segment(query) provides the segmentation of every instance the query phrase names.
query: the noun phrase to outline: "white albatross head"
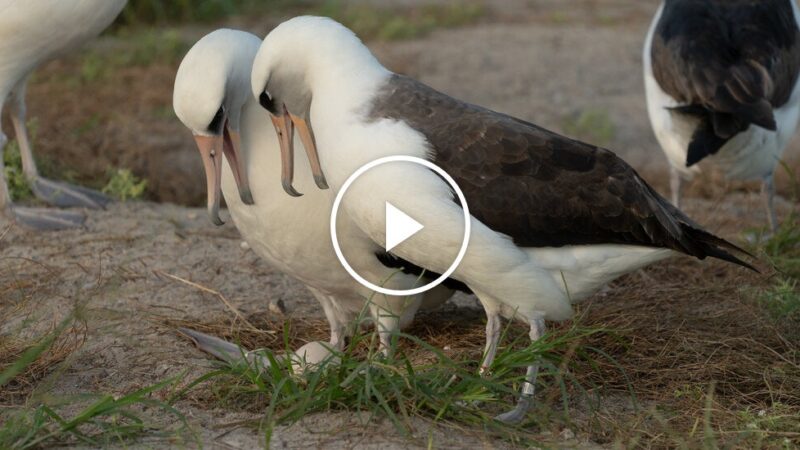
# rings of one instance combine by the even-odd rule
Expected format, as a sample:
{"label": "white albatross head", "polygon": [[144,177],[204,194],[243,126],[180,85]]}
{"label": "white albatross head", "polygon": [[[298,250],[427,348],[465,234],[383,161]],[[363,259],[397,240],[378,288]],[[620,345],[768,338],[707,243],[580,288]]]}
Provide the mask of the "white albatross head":
{"label": "white albatross head", "polygon": [[374,70],[381,74],[388,73],[353,32],[330,18],[310,16],[300,16],[282,23],[267,35],[254,61],[251,79],[252,92],[262,106],[269,111],[280,142],[282,162],[282,185],[289,195],[299,195],[292,186],[293,174],[293,134],[296,127],[307,153],[316,184],[320,188],[325,190],[328,186],[320,164],[318,151],[311,121],[311,110],[316,90],[332,88],[346,90],[345,85],[354,86],[367,77],[367,72]]}
{"label": "white albatross head", "polygon": [[173,109],[183,124],[192,131],[203,161],[207,182],[208,210],[211,221],[218,226],[224,223],[219,216],[222,160],[223,154],[231,167],[243,203],[250,205],[254,203],[247,176],[245,162],[240,149],[240,123],[243,107],[250,98],[249,88],[252,63],[260,44],[260,39],[251,33],[221,28],[200,39],[188,52],[181,63],[176,76],[173,95]]}

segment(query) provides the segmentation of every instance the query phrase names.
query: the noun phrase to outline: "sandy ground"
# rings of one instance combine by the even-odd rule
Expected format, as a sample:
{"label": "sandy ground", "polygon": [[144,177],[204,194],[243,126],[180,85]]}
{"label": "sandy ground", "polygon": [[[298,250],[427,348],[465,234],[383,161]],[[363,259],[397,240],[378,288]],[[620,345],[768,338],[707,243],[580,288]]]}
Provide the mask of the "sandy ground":
{"label": "sandy ground", "polygon": [[[291,317],[321,317],[315,301],[302,285],[271,269],[244,247],[233,225],[216,228],[210,225],[203,210],[165,204],[129,203],[112,205],[107,211],[90,212],[86,229],[39,235],[11,227],[0,239],[0,306],[12,319],[0,324],[0,333],[41,332],[78,304],[83,308],[88,329],[86,342],[51,389],[56,395],[92,391],[123,393],[186,370],[197,376],[213,364],[162,323],[167,318],[202,322],[231,318],[231,312],[217,296],[175,279],[189,280],[219,292],[246,317],[263,314],[269,302],[284,301]],[[571,119],[586,111],[602,111],[614,130],[603,144],[619,153],[663,191],[666,184],[666,163],[652,136],[646,114],[641,76],[641,44],[655,3],[633,1],[581,2],[581,8],[568,9],[555,1],[516,1],[492,6],[497,20],[459,29],[437,31],[423,39],[371,45],[388,66],[412,75],[450,94],[564,132]],[[66,153],[110,154],[97,170],[108,164],[130,166],[153,180],[156,198],[190,203],[202,197],[205,187],[191,139],[173,119],[158,119],[151,111],[169,106],[172,74],[166,66],[146,75],[154,90],[133,97],[105,88],[102,101],[86,108],[94,110],[125,105],[141,113],[142,122],[129,130],[114,114],[87,141],[70,133],[62,122],[51,130],[45,105],[48,89],[66,89],[43,84],[31,86],[31,112],[41,111],[40,135],[44,154],[56,155],[59,150],[53,133],[61,133],[92,148],[74,148]],[[429,438],[437,448],[503,448],[508,444],[484,439],[480,433],[460,432],[456,440],[451,431],[419,423],[416,436],[410,441],[399,436],[388,422],[361,427],[351,414],[316,414],[294,426],[277,429],[273,442],[274,447],[387,448],[427,447]],[[249,428],[232,426],[249,415],[226,410],[208,410],[189,403],[178,404],[201,439],[209,448],[253,448],[263,439]],[[721,210],[735,213],[716,224],[748,216],[747,210],[730,199]],[[72,115],[94,115],[79,105],[80,87],[67,102]],[[721,190],[712,186],[692,191],[720,199]],[[796,139],[787,153],[796,172],[798,151]],[[585,437],[560,442],[565,446],[591,446]],[[473,298],[460,298],[461,308],[477,308]],[[592,130],[578,130],[576,137],[592,140]],[[138,152],[115,152],[116,147],[139,148]],[[711,203],[690,203],[695,210],[707,208]],[[746,202],[753,209],[759,205],[751,195]],[[141,446],[164,445],[154,440]]]}

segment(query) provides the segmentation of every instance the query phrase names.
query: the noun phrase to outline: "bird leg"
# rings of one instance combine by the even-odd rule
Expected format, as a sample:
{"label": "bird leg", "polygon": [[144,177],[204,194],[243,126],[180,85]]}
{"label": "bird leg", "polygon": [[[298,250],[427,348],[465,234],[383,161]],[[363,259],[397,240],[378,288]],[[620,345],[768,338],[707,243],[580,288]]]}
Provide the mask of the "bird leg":
{"label": "bird leg", "polygon": [[62,211],[50,211],[46,209],[36,208],[14,207],[12,201],[5,176],[5,167],[3,161],[3,154],[6,146],[7,140],[6,136],[0,131],[0,217],[11,223],[18,223],[26,227],[38,230],[55,230],[78,227],[82,225],[85,219],[84,215],[78,212]]}
{"label": "bird leg", "polygon": [[394,314],[390,311],[379,307],[376,312],[376,325],[378,330],[380,343],[380,351],[387,359],[392,349],[392,337],[399,329],[399,319],[398,315]]}
{"label": "bird leg", "polygon": [[670,182],[672,203],[677,207],[680,208],[680,204],[683,187],[684,182],[682,177],[678,170],[673,167],[672,166],[670,174]]}
{"label": "bird leg", "polygon": [[10,221],[14,218],[11,211],[11,198],[5,178],[4,151],[8,140],[4,133],[0,129],[0,215],[1,215]]}
{"label": "bird leg", "polygon": [[[535,391],[535,385],[539,369],[539,363],[537,362],[528,366],[526,373],[525,380],[522,385],[521,394],[514,409],[494,417],[500,421],[509,424],[515,424],[521,422],[532,405]],[[545,325],[543,316],[530,319],[530,338],[532,342],[536,342],[544,335]]]}
{"label": "bird leg", "polygon": [[36,197],[49,204],[60,207],[84,207],[94,209],[101,209],[111,202],[110,198],[94,190],[46,179],[39,176],[27,131],[26,120],[26,106],[24,100],[26,81],[22,81],[12,93],[9,109],[11,119],[20,151],[24,175]]}
{"label": "bird leg", "polygon": [[497,312],[487,313],[486,334],[486,343],[483,361],[479,370],[480,375],[488,375],[492,364],[495,358],[501,331],[501,321],[500,316]]}
{"label": "bird leg", "polygon": [[761,191],[763,199],[765,203],[768,223],[773,234],[777,232],[778,226],[777,216],[774,207],[774,198],[775,192],[774,177],[772,173],[763,179]]}
{"label": "bird leg", "polygon": [[319,302],[322,307],[329,325],[331,334],[330,337],[330,344],[332,348],[341,351],[344,349],[347,324],[342,322],[336,312],[333,297],[327,295],[315,288],[308,286],[308,288]]}

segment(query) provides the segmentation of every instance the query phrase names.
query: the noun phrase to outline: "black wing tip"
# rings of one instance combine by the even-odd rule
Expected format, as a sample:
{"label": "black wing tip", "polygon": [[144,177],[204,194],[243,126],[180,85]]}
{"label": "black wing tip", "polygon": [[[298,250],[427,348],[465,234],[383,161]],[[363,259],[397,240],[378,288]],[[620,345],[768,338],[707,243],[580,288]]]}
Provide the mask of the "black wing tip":
{"label": "black wing tip", "polygon": [[752,265],[748,263],[726,251],[718,248],[714,248],[708,252],[708,256],[741,266],[758,274],[762,272]]}
{"label": "black wing tip", "polygon": [[771,131],[777,131],[777,124],[771,104],[767,100],[763,100],[756,103],[753,107],[748,110],[748,113],[745,117],[753,124]]}
{"label": "black wing tip", "polygon": [[708,256],[741,266],[756,273],[761,273],[756,267],[729,252],[728,250],[745,255],[750,258],[756,259],[754,255],[738,246],[722,238],[716,236],[708,232],[683,224],[684,231],[693,242],[701,254],[694,254],[702,259]]}
{"label": "black wing tip", "polygon": [[726,144],[729,139],[722,138],[716,135],[712,129],[702,126],[696,130],[688,147],[686,161],[686,167],[691,167],[707,157],[715,154]]}

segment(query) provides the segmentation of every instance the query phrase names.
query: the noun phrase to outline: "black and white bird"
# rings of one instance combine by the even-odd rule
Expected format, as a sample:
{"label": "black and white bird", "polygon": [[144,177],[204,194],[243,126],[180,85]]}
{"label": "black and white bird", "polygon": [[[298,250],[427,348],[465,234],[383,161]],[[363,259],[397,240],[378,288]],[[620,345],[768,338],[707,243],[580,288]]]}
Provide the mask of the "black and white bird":
{"label": "black and white bird", "polygon": [[[220,198],[223,194],[233,221],[254,252],[276,269],[304,283],[319,302],[331,327],[330,347],[342,350],[351,324],[366,307],[378,323],[383,350],[388,350],[391,335],[411,322],[417,310],[434,308],[451,297],[452,291],[444,286],[432,291],[410,297],[376,295],[355,281],[340,264],[332,247],[327,218],[333,202],[331,191],[316,189],[306,158],[296,157],[297,163],[302,169],[294,181],[305,195],[296,199],[286,195],[279,181],[282,169],[279,143],[274,131],[263,123],[270,117],[250,94],[250,78],[253,61],[261,43],[255,35],[237,30],[219,29],[203,37],[186,54],[177,72],[173,95],[173,107],[179,119],[193,134],[205,167],[208,195],[208,211],[213,224],[222,224],[219,214]],[[373,279],[387,280],[387,288],[408,290],[418,282],[418,275],[398,273],[394,262],[345,215],[340,220],[343,242],[347,243],[349,260],[360,272],[371,274]],[[186,331],[202,349],[226,360],[239,357],[241,352],[237,347],[195,332]]]}
{"label": "black and white bird", "polygon": [[[54,206],[69,207],[101,208],[108,202],[108,198],[97,192],[84,188],[42,178],[38,173],[26,127],[26,115],[25,94],[27,82],[32,72],[42,64],[82,45],[110,25],[126,4],[126,0],[0,0],[0,109],[7,103],[22,158],[23,172],[35,195],[41,200]],[[57,229],[74,227],[82,224],[85,218],[83,214],[72,211],[16,207],[12,203],[0,158],[0,218],[10,222],[16,222],[35,229]],[[0,130],[0,156],[9,140]]]}
{"label": "black and white bird", "polygon": [[716,168],[730,179],[760,179],[769,223],[774,232],[778,225],[773,203],[775,170],[797,125],[800,114],[800,35],[798,7],[795,0],[666,0],[660,7],[651,25],[644,48],[644,72],[649,116],[656,136],[671,165],[671,186],[673,203],[679,204],[683,180],[701,174],[703,170]]}
{"label": "black and white bird", "polygon": [[[750,267],[729,252],[740,250],[734,245],[707,232],[656,193],[634,170],[612,152],[563,137],[531,123],[454,99],[410,78],[392,73],[383,66],[350,30],[329,18],[297,17],[278,26],[265,38],[253,65],[252,91],[274,118],[286,118],[315,139],[310,153],[319,157],[320,174],[335,191],[363,164],[385,156],[405,155],[428,159],[449,173],[463,189],[470,210],[472,231],[467,253],[453,275],[475,293],[487,312],[487,341],[484,365],[490,367],[500,334],[500,317],[519,319],[530,325],[530,339],[539,340],[545,331],[544,320],[568,320],[573,314],[572,303],[586,298],[614,278],[679,252],[702,259],[709,256]],[[363,231],[377,243],[385,242],[384,202],[390,202],[426,227],[393,249],[392,253],[420,267],[442,274],[452,263],[454,251],[462,245],[463,211],[445,180],[424,166],[399,162],[376,167],[354,183],[343,198],[341,207]],[[517,408],[497,418],[509,422],[520,421],[531,404],[538,364],[530,365]]]}

